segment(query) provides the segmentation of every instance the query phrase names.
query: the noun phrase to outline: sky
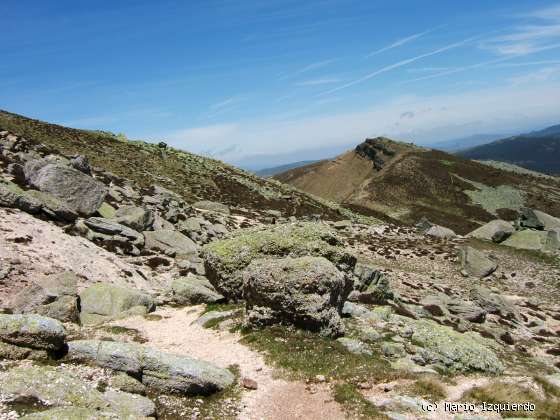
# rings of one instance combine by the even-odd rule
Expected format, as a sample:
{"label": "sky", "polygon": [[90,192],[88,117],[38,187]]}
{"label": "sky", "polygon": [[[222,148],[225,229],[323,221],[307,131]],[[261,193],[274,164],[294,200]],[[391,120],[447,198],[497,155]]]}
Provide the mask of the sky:
{"label": "sky", "polygon": [[0,108],[27,116],[74,127],[125,133],[129,138],[160,142],[250,168],[321,157],[349,148],[368,137],[382,135],[422,145],[480,133],[514,133],[560,123],[560,1],[518,0],[423,1],[297,0],[151,0],[87,1],[1,0],[2,32],[0,39]]}

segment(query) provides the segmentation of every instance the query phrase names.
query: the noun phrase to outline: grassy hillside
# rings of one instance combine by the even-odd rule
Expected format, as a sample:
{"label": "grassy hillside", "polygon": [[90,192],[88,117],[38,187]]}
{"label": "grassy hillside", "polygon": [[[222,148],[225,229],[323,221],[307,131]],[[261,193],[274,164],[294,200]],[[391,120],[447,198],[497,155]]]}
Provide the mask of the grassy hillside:
{"label": "grassy hillside", "polygon": [[460,233],[469,232],[481,223],[499,217],[511,220],[517,217],[519,209],[524,206],[534,207],[560,217],[560,182],[554,178],[546,178],[503,170],[439,151],[420,148],[382,138],[368,140],[370,148],[377,148],[377,152],[364,153],[362,144],[355,150],[346,153],[333,160],[320,162],[283,173],[273,177],[308,192],[340,203],[363,213],[389,218],[412,224],[424,216],[435,222],[450,227]]}
{"label": "grassy hillside", "polygon": [[102,168],[119,176],[133,180],[143,187],[148,188],[155,184],[165,187],[179,194],[189,202],[200,200],[214,200],[236,207],[265,211],[269,209],[280,210],[285,216],[319,214],[335,220],[349,216],[348,212],[337,205],[320,201],[289,186],[266,180],[218,161],[171,148],[161,148],[154,144],[140,141],[128,141],[110,133],[104,132],[73,129],[28,118],[0,110],[0,130],[6,130],[48,147],[67,156],[81,154],[87,156],[93,166]]}

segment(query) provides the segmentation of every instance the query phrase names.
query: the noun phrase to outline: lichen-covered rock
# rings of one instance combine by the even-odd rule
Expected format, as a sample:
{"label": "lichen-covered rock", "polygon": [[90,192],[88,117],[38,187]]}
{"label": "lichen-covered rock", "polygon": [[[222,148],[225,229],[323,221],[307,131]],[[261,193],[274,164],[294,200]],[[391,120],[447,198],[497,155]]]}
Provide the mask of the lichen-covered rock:
{"label": "lichen-covered rock", "polygon": [[84,224],[93,231],[112,236],[117,235],[125,238],[133,243],[133,244],[141,246],[144,244],[144,238],[142,234],[131,228],[117,222],[117,221],[100,217],[92,217],[85,220]]}
{"label": "lichen-covered rock", "polygon": [[61,296],[53,302],[45,305],[39,306],[36,311],[36,313],[42,315],[64,322],[78,323],[79,319],[78,297],[74,296]]}
{"label": "lichen-covered rock", "polygon": [[459,249],[459,258],[461,266],[461,270],[464,270],[468,275],[481,278],[489,275],[497,269],[497,263],[489,258],[483,253],[469,246],[466,246]]}
{"label": "lichen-covered rock", "polygon": [[145,231],[150,229],[154,222],[154,213],[150,210],[143,207],[129,206],[122,206],[117,209],[115,216],[116,221],[139,232]]}
{"label": "lichen-covered rock", "polygon": [[92,314],[106,316],[115,316],[125,311],[137,306],[143,306],[149,311],[155,310],[155,303],[152,297],[140,291],[134,289],[117,286],[105,283],[98,283],[86,289],[80,294],[81,310],[81,314]]}
{"label": "lichen-covered rock", "polygon": [[265,258],[299,257],[309,255],[323,257],[335,264],[341,271],[351,272],[356,264],[356,258],[344,249],[341,242],[331,229],[320,223],[307,222],[284,224],[268,227],[242,229],[226,239],[211,242],[203,247],[202,254],[205,261],[206,275],[217,291],[229,299],[242,299],[242,272],[254,259]]}
{"label": "lichen-covered rock", "polygon": [[363,342],[358,340],[345,337],[339,337],[336,341],[348,351],[351,353],[356,354],[371,355],[373,354],[371,350],[367,344]]}
{"label": "lichen-covered rock", "polygon": [[521,316],[514,305],[503,297],[485,287],[477,285],[470,290],[470,297],[476,304],[489,313],[498,315],[506,319],[514,321],[521,321]]}
{"label": "lichen-covered rock", "polygon": [[515,230],[512,224],[506,221],[502,220],[493,220],[478,228],[467,235],[469,237],[501,243],[505,240],[515,232]]}
{"label": "lichen-covered rock", "polygon": [[344,334],[344,325],[340,317],[344,302],[352,287],[351,281],[325,258],[308,256],[299,258],[269,259],[254,260],[243,272],[243,289],[246,305],[248,325],[259,327],[276,323],[289,323],[305,329],[319,332],[323,335],[336,337]]}
{"label": "lichen-covered rock", "polygon": [[158,251],[170,256],[182,257],[196,254],[198,250],[196,243],[186,236],[174,230],[157,230],[153,231],[144,231],[145,243],[145,248],[151,250]]}
{"label": "lichen-covered rock", "polygon": [[47,305],[52,303],[63,296],[68,296],[73,297],[77,296],[77,290],[78,278],[73,272],[66,272],[54,275],[39,279],[23,289],[17,294],[13,298],[9,304],[14,313],[26,313],[37,312],[42,305]]}
{"label": "lichen-covered rock", "polygon": [[0,390],[5,401],[25,401],[56,408],[64,409],[68,408],[68,411],[51,411],[48,417],[36,417],[28,416],[28,418],[43,418],[56,419],[55,415],[60,415],[62,419],[81,419],[75,415],[82,410],[94,410],[106,418],[137,419],[155,415],[155,405],[147,398],[122,392],[112,391],[101,393],[90,383],[62,369],[49,366],[21,366],[0,373]]}
{"label": "lichen-covered rock", "polygon": [[72,209],[59,199],[52,195],[38,190],[29,190],[25,192],[26,196],[40,203],[42,211],[50,216],[51,218],[63,221],[72,222],[78,218],[77,212]]}
{"label": "lichen-covered rock", "polygon": [[525,228],[541,230],[549,230],[557,228],[560,228],[560,219],[556,217],[552,216],[541,211],[528,208],[523,208],[520,216],[519,223],[520,226]]}
{"label": "lichen-covered rock", "polygon": [[13,183],[1,179],[0,184],[0,206],[12,208],[16,208],[32,214],[40,213],[42,207],[42,203],[36,199],[26,194],[20,187]]}
{"label": "lichen-covered rock", "polygon": [[119,415],[115,413],[107,411],[101,411],[94,409],[75,407],[59,407],[55,408],[51,408],[44,411],[28,414],[20,417],[20,420],[119,420]]}
{"label": "lichen-covered rock", "polygon": [[226,214],[230,214],[230,210],[228,206],[221,203],[209,201],[199,201],[195,203],[192,206],[198,209],[216,212]]}
{"label": "lichen-covered rock", "polygon": [[224,296],[218,293],[208,280],[205,278],[195,276],[189,273],[189,275],[185,277],[180,277],[173,280],[171,284],[171,292],[173,302],[180,305],[188,305],[204,303],[216,303],[224,300]]}
{"label": "lichen-covered rock", "polygon": [[50,160],[42,159],[27,162],[24,169],[26,178],[29,184],[41,191],[48,193],[59,199],[72,210],[82,215],[87,216],[91,215],[96,212],[103,202],[108,191],[107,187],[102,183],[87,175],[71,167],[58,163],[54,163]]}
{"label": "lichen-covered rock", "polygon": [[545,247],[547,240],[548,232],[544,231],[530,230],[524,230],[513,233],[506,241],[502,242],[503,245],[518,249],[535,250],[541,250]]}
{"label": "lichen-covered rock", "polygon": [[423,320],[414,322],[412,342],[423,348],[418,352],[427,364],[434,364],[450,372],[467,372],[476,371],[495,374],[499,374],[504,370],[504,366],[500,361],[492,347],[492,342],[481,337],[477,334],[469,332],[461,334],[448,327],[439,325],[433,322]]}
{"label": "lichen-covered rock", "polygon": [[428,236],[429,236],[442,239],[451,239],[457,236],[455,232],[452,230],[448,228],[441,226],[437,225],[433,225],[427,229],[424,234]]}
{"label": "lichen-covered rock", "polygon": [[67,356],[69,360],[93,362],[99,366],[125,372],[135,377],[140,378],[143,384],[161,391],[189,395],[205,395],[220,391],[231,385],[234,380],[233,374],[225,369],[219,368],[209,363],[188,357],[163,353],[157,350],[130,343],[110,342],[94,340],[80,340],[68,342],[68,352]]}
{"label": "lichen-covered rock", "polygon": [[145,395],[146,391],[146,386],[142,384],[139,380],[123,372],[116,372],[109,380],[109,385],[113,388],[126,392],[134,394]]}
{"label": "lichen-covered rock", "polygon": [[58,351],[62,349],[66,335],[63,325],[57,320],[40,315],[0,314],[0,340],[10,344],[37,349],[51,351]]}

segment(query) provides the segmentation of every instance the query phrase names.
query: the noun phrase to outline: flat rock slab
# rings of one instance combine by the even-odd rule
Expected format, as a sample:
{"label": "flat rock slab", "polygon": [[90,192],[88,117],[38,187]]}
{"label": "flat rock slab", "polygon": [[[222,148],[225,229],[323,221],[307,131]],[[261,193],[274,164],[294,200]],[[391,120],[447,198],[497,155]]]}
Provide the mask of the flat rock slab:
{"label": "flat rock slab", "polygon": [[92,362],[99,366],[125,372],[141,379],[143,384],[161,391],[186,395],[206,395],[223,390],[234,382],[234,375],[229,371],[215,366],[207,362],[188,357],[164,353],[151,348],[129,343],[109,342],[94,340],[79,340],[68,343],[68,356],[69,360]]}
{"label": "flat rock slab", "polygon": [[62,349],[66,335],[63,325],[57,320],[40,315],[0,314],[0,340],[10,344],[42,350],[55,351]]}
{"label": "flat rock slab", "polygon": [[[148,398],[119,391],[110,390],[103,393],[96,389],[93,384],[85,381],[74,374],[66,371],[62,367],[42,366],[21,366],[0,373],[0,391],[6,401],[35,401],[39,404],[54,407],[47,417],[32,417],[28,418],[71,419],[76,419],[76,413],[81,411],[88,413],[90,409],[100,413],[106,413],[107,418],[136,419],[154,416],[156,412],[155,404]],[[68,413],[63,409],[72,409]],[[63,411],[59,413],[56,408]],[[55,413],[60,416],[56,418]]]}

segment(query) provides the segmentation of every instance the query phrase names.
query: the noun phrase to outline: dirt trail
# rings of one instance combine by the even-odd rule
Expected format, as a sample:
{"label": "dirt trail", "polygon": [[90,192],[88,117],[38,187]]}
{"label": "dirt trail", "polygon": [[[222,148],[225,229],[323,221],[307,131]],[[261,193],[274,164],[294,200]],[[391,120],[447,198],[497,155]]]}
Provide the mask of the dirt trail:
{"label": "dirt trail", "polygon": [[208,361],[224,368],[234,364],[239,365],[241,376],[253,379],[258,383],[258,390],[244,392],[241,400],[242,410],[238,418],[245,420],[278,420],[299,419],[336,420],[346,418],[343,410],[332,398],[328,385],[314,385],[311,390],[306,384],[275,378],[273,368],[267,366],[262,356],[239,343],[241,335],[224,331],[206,329],[193,323],[200,315],[204,306],[198,306],[182,309],[166,308],[160,309],[154,313],[163,317],[158,321],[148,321],[142,317],[132,317],[112,324],[139,330],[148,341],[147,345],[172,353],[186,355]]}

